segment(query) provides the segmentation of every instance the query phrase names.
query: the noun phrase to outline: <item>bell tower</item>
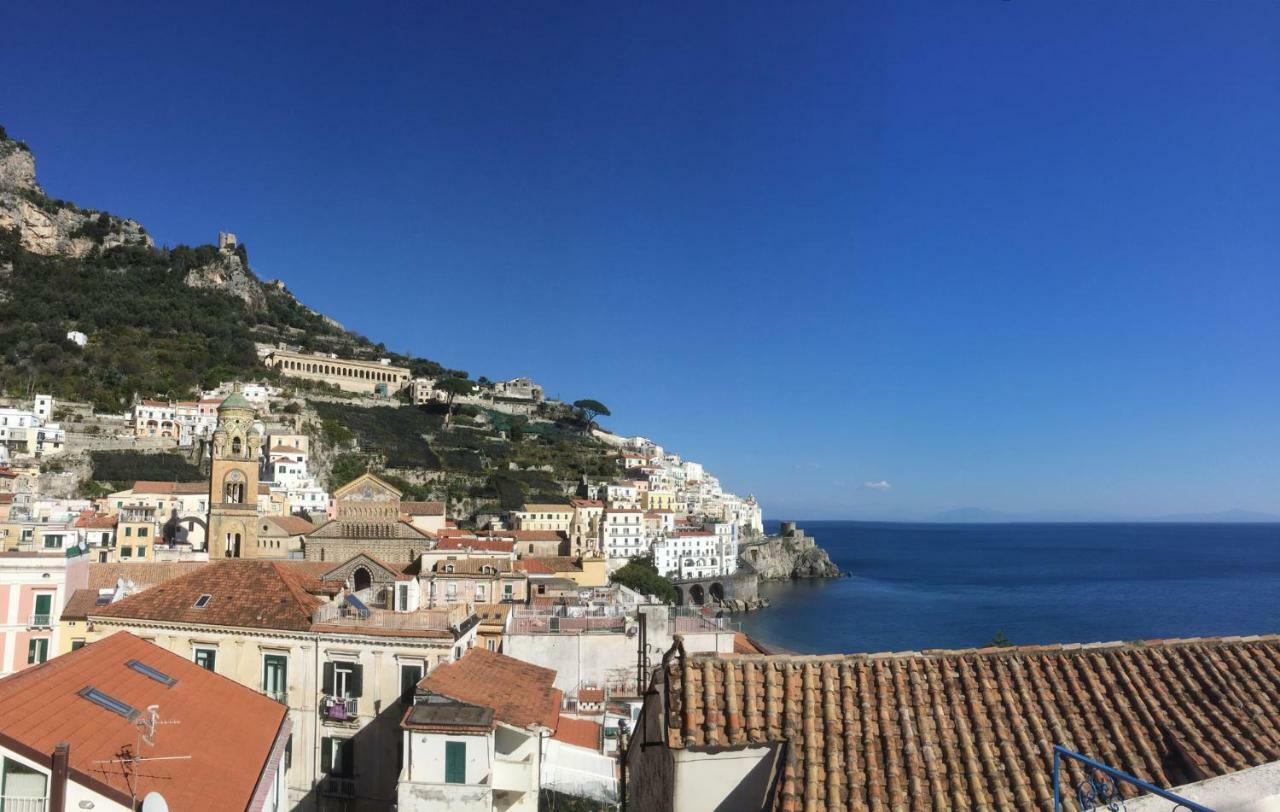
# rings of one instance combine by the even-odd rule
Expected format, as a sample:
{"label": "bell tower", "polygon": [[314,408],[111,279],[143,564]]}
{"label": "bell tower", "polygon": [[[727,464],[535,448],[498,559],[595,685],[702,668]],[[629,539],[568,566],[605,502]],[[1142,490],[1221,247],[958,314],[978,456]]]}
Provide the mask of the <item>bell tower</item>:
{"label": "bell tower", "polygon": [[254,425],[255,409],[241,393],[238,386],[219,406],[217,427],[214,433],[210,486],[207,543],[210,560],[252,556],[257,547],[258,450],[263,439]]}

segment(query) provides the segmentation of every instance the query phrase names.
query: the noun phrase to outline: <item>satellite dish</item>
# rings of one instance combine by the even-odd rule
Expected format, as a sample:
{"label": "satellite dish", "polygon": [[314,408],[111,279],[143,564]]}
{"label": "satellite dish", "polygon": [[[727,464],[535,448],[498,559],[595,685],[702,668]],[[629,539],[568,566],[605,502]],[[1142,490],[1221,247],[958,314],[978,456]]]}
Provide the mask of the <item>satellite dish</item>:
{"label": "satellite dish", "polygon": [[169,812],[169,808],[166,801],[160,793],[153,791],[144,796],[142,807],[142,812]]}

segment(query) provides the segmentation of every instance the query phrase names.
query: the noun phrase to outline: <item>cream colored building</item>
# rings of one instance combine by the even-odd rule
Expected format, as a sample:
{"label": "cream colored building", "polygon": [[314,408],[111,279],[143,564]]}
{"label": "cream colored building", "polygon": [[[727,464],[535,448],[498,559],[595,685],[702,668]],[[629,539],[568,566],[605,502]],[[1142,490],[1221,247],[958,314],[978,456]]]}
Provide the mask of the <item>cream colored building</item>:
{"label": "cream colored building", "polygon": [[394,394],[406,386],[410,379],[410,369],[377,361],[342,359],[327,354],[294,352],[275,348],[263,358],[265,365],[278,369],[283,376],[328,383],[346,391],[366,393],[377,393],[380,386],[388,394]]}
{"label": "cream colored building", "polygon": [[[469,606],[399,612],[377,609],[361,614],[341,600],[348,586],[325,578],[334,564],[226,559],[111,604],[87,610],[90,642],[124,629],[289,706],[293,725],[287,781],[290,809],[384,810],[394,803],[399,762],[399,706],[408,707],[417,681],[441,664],[455,661],[474,645],[477,621]],[[253,602],[236,599],[243,594],[255,594]]]}
{"label": "cream colored building", "polygon": [[529,503],[524,505],[520,511],[515,511],[513,515],[515,529],[529,531],[548,531],[568,533],[573,522],[575,510],[570,504]]}

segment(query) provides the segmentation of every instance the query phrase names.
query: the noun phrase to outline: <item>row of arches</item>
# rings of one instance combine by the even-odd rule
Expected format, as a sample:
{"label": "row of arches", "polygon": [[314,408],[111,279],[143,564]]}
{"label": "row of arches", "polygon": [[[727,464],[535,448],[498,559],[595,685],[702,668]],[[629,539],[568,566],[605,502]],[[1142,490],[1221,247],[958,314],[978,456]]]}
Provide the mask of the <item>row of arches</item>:
{"label": "row of arches", "polygon": [[678,605],[688,605],[701,606],[706,604],[709,599],[714,602],[723,602],[725,598],[725,591],[723,585],[718,582],[713,582],[705,590],[702,584],[698,583],[687,586],[677,586]]}
{"label": "row of arches", "polygon": [[279,366],[283,371],[310,374],[334,376],[365,380],[384,382],[396,382],[400,376],[395,373],[328,363],[303,362],[286,359],[280,362]]}

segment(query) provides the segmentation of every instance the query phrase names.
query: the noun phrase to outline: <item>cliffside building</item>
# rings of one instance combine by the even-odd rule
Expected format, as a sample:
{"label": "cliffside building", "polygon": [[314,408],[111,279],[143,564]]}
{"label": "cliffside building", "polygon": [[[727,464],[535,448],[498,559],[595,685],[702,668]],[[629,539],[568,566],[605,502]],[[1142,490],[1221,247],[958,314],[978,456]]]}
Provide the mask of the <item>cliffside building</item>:
{"label": "cliffside building", "polygon": [[263,359],[265,364],[278,370],[283,376],[328,383],[346,391],[374,394],[390,395],[403,389],[410,381],[410,370],[384,361],[369,361],[338,358],[327,354],[294,352],[282,349],[272,349]]}

